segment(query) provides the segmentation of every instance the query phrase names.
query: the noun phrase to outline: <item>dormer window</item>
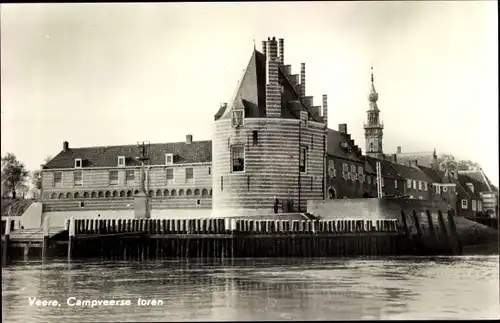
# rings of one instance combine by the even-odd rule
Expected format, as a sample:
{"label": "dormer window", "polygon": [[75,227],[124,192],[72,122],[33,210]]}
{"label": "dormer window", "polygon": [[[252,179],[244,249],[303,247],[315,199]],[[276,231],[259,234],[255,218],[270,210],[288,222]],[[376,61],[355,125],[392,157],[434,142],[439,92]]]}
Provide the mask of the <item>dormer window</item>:
{"label": "dormer window", "polygon": [[123,156],[118,156],[118,166],[120,167],[124,167],[125,165],[125,157]]}
{"label": "dormer window", "polygon": [[165,163],[166,165],[170,165],[173,164],[173,154],[169,153],[167,154],[165,154]]}
{"label": "dormer window", "polygon": [[236,110],[232,111],[232,127],[239,128],[237,127],[243,126],[244,114],[244,110]]}
{"label": "dormer window", "polygon": [[82,168],[82,159],[80,158],[76,159],[74,161],[74,167],[77,168]]}
{"label": "dormer window", "polygon": [[300,121],[302,126],[307,127],[308,116],[308,112],[306,111],[301,111],[300,114]]}

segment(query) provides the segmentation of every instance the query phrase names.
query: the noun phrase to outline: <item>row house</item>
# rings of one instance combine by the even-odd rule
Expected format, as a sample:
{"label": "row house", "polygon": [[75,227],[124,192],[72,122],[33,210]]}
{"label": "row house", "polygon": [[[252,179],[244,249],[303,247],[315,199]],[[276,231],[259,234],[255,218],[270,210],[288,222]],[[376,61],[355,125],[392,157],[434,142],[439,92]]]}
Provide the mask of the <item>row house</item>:
{"label": "row house", "polygon": [[42,202],[49,205],[58,201],[79,201],[81,206],[85,206],[85,201],[106,200],[124,200],[133,199],[143,188],[146,194],[158,201],[165,200],[164,204],[174,206],[180,199],[193,201],[187,202],[186,206],[211,206],[210,198],[212,191],[211,166],[212,148],[211,141],[193,141],[191,135],[186,135],[186,142],[143,145],[131,145],[79,148],[70,148],[68,142],[63,142],[63,150],[42,167]]}
{"label": "row house", "polygon": [[[479,197],[481,204],[481,209],[478,210],[477,204],[475,208],[477,213],[491,217],[498,217],[498,188],[495,187],[481,169],[476,170],[462,171],[458,171],[458,178],[461,184],[469,189],[469,191]],[[474,205],[470,205],[471,212]]]}
{"label": "row house", "polygon": [[366,178],[365,165],[361,150],[354,142],[351,137],[347,132],[347,124],[340,124],[337,131],[328,128],[327,145],[327,160],[326,158],[327,170],[326,178],[327,186],[327,199],[346,198],[357,198],[366,197],[366,193],[369,185]]}
{"label": "row house", "polygon": [[381,178],[382,184],[382,195],[387,197],[391,196],[396,197],[402,197],[404,194],[404,190],[405,178],[401,176],[395,167],[395,164],[388,160],[384,159],[380,159],[372,157],[366,156],[365,159],[367,164],[375,171],[375,175],[372,179],[372,181],[375,181],[375,185],[371,186],[370,196],[377,197],[376,174],[377,167],[377,163],[380,163]]}
{"label": "row house", "polygon": [[404,195],[411,199],[429,200],[431,196],[432,192],[431,190],[433,181],[420,169],[419,169],[416,161],[414,161],[409,165],[394,164],[394,166],[400,174],[401,176],[405,178],[404,189]]}

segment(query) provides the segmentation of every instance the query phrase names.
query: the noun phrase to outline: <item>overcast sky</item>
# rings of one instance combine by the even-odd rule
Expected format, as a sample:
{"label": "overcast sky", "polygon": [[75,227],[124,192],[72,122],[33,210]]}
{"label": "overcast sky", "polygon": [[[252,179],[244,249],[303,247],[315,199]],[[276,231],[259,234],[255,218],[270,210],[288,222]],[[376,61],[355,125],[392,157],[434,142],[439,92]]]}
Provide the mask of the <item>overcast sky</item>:
{"label": "overcast sky", "polygon": [[1,6],[1,153],[12,152],[31,169],[37,168],[47,155],[57,155],[65,139],[73,147],[100,145],[134,144],[138,141],[162,142],[183,141],[189,132],[196,140],[211,139],[213,117],[222,102],[229,102],[255,45],[260,49],[262,40],[272,36],[285,39],[285,63],[292,64],[292,73],[300,73],[300,62],[306,62],[307,94],[314,95],[314,104],[321,105],[321,94],[329,94],[329,128],[337,129],[339,123],[346,123],[356,142],[365,150],[363,125],[366,115],[370,85],[370,65],[374,65],[376,89],[379,93],[379,106],[384,124],[384,153],[392,153],[401,145],[403,152],[432,150],[479,162],[494,183],[498,185],[498,22],[496,1],[369,2],[218,3],[80,4],[13,4]]}

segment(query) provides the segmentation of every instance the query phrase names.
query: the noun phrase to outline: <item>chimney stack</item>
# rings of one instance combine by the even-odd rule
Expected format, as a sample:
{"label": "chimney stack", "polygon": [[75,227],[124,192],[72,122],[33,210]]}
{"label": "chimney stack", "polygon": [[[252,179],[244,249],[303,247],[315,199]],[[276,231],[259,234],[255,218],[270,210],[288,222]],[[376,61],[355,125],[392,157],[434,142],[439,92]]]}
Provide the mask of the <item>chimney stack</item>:
{"label": "chimney stack", "polygon": [[284,62],[284,40],[283,38],[279,38],[278,42],[279,44],[279,54],[280,62],[283,66]]}
{"label": "chimney stack", "polygon": [[305,70],[305,63],[301,63],[300,80],[300,97],[304,97],[306,92],[306,87]]}
{"label": "chimney stack", "polygon": [[401,146],[397,146],[397,153],[400,154],[401,154]]}
{"label": "chimney stack", "polygon": [[271,40],[269,37],[267,43],[266,70],[266,74],[267,78],[266,85],[266,118],[281,118],[281,94],[279,82],[279,69],[280,59],[277,55],[278,45],[274,36]]}
{"label": "chimney stack", "polygon": [[69,145],[68,141],[64,141],[63,144],[63,151],[65,152],[69,149]]}
{"label": "chimney stack", "polygon": [[343,123],[345,124],[339,124],[338,127],[339,132],[347,134],[347,124]]}
{"label": "chimney stack", "polygon": [[327,100],[327,96],[328,95],[324,94],[322,100],[323,109],[322,113],[323,117],[323,120],[326,125],[328,125],[328,109]]}
{"label": "chimney stack", "polygon": [[192,142],[192,136],[193,135],[189,134],[187,135],[186,136],[186,144],[191,144]]}

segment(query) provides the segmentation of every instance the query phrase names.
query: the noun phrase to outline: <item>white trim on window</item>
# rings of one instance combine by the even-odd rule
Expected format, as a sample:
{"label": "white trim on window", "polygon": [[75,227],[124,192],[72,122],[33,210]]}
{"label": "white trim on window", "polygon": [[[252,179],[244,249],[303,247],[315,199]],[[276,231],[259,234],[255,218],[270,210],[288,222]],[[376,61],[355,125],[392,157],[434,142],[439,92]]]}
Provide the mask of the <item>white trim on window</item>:
{"label": "white trim on window", "polygon": [[429,183],[425,182],[424,183],[424,191],[428,191],[428,185],[427,184]]}
{"label": "white trim on window", "polygon": [[477,210],[476,206],[477,208],[477,203],[476,205],[477,201],[475,200],[473,200],[471,201],[472,211],[476,211]]}
{"label": "white trim on window", "polygon": [[407,188],[411,188],[412,186],[412,180],[411,179],[407,179]]}
{"label": "white trim on window", "polygon": [[[194,182],[195,174],[194,169],[195,171],[194,167],[186,167],[185,170],[185,181],[188,182]],[[190,178],[186,177],[188,176],[188,169],[191,169],[192,171],[192,177]]]}
{"label": "white trim on window", "polygon": [[442,186],[442,190],[443,192],[447,192],[447,188],[448,189],[445,185],[443,188]]}
{"label": "white trim on window", "polygon": [[171,153],[166,153],[165,156],[165,164],[168,165],[172,165],[173,163],[173,154]]}
{"label": "white trim on window", "polygon": [[118,156],[118,164],[116,164],[120,167],[125,167],[125,156]]}
{"label": "white trim on window", "polygon": [[76,158],[74,161],[74,168],[82,168],[82,159],[80,158]]}
{"label": "white trim on window", "polygon": [[461,205],[462,209],[468,209],[468,201],[466,199],[462,199],[461,201]]}
{"label": "white trim on window", "polygon": [[394,181],[394,186],[397,190],[398,186],[398,182],[396,178]]}

